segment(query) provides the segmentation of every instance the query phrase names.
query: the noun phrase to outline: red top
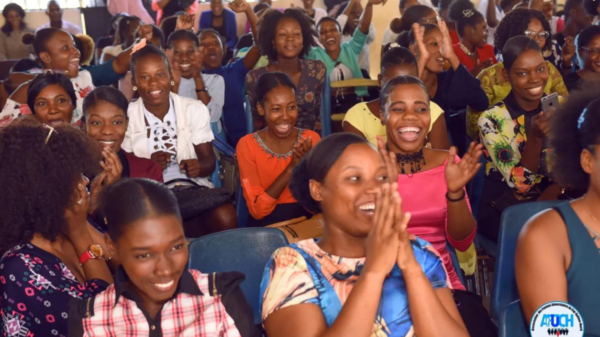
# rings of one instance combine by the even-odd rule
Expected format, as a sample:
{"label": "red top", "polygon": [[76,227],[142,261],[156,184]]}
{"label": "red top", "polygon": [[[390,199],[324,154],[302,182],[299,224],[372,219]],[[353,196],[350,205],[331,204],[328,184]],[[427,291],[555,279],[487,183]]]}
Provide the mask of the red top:
{"label": "red top", "polygon": [[[471,71],[476,64],[474,60],[470,57],[460,48],[459,43],[453,44],[454,51],[458,58],[461,64],[462,64],[466,67],[468,71]],[[491,44],[486,44],[481,48],[477,48],[477,52],[479,56],[479,63],[483,62],[489,59],[492,59],[494,64],[498,63],[494,53],[494,48]]]}
{"label": "red top", "polygon": [[460,42],[460,39],[458,35],[456,30],[449,30],[449,34],[451,38],[452,42],[452,44],[456,44]]}
{"label": "red top", "polygon": [[[124,154],[127,161],[129,173],[128,178],[145,178],[153,180],[164,183],[163,177],[163,173],[159,165],[155,162],[149,159],[144,158],[140,158],[131,153],[122,150],[121,152]],[[125,168],[124,166],[124,172],[123,176],[126,177]],[[121,163],[124,165],[125,166],[125,163]]]}

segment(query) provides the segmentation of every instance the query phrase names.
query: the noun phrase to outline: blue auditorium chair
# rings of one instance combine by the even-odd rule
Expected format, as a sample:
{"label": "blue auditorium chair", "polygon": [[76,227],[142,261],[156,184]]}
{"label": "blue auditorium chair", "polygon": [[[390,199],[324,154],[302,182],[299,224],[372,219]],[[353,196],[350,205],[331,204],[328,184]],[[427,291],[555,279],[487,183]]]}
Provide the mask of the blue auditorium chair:
{"label": "blue auditorium chair", "polygon": [[[500,323],[500,319],[503,311],[507,308],[510,303],[519,299],[515,275],[515,251],[519,234],[523,226],[535,215],[543,211],[554,207],[565,201],[541,201],[522,204],[509,207],[502,213],[498,245],[498,255],[496,264],[495,277],[492,293],[491,304],[492,317],[495,322]],[[514,317],[514,313],[511,315],[506,317]]]}
{"label": "blue auditorium chair", "polygon": [[233,271],[245,273],[245,280],[240,286],[247,300],[253,309],[255,324],[259,324],[261,320],[259,314],[259,291],[264,269],[273,252],[277,249],[288,245],[288,241],[281,230],[274,228],[241,228],[212,234],[195,239],[189,244],[189,259],[188,264],[189,268],[199,270],[205,273]]}

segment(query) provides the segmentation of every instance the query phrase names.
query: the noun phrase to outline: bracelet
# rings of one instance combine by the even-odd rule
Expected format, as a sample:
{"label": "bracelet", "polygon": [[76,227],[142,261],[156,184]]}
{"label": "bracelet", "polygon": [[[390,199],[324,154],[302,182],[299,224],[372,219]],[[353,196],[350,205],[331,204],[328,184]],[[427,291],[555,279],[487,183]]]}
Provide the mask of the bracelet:
{"label": "bracelet", "polygon": [[454,199],[450,198],[448,192],[447,192],[445,196],[447,200],[447,201],[452,202],[458,202],[464,200],[466,196],[466,194],[464,190],[462,190],[463,192],[462,196],[456,199]]}
{"label": "bracelet", "polygon": [[196,93],[207,92],[207,90],[205,86],[204,88],[200,89],[196,89],[195,91]]}

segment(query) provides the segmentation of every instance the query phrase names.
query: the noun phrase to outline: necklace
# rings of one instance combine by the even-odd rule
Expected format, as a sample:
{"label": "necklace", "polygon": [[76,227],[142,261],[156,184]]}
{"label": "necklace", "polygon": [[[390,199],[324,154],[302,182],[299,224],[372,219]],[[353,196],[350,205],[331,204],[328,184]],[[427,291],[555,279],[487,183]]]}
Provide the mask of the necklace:
{"label": "necklace", "polygon": [[406,169],[405,171],[404,165],[406,164],[410,165],[411,176],[410,174],[409,176],[411,179],[413,175],[421,170],[421,163],[422,161],[424,166],[426,163],[423,153],[423,147],[420,150],[414,153],[410,154],[404,154],[396,153],[397,161],[400,167],[402,174],[406,174]]}
{"label": "necklace", "polygon": [[469,51],[469,49],[461,43],[460,41],[459,46],[463,52],[464,52],[470,57],[476,54],[477,51],[472,51],[474,52]]}
{"label": "necklace", "polygon": [[[591,233],[593,234],[592,239],[594,243],[599,239],[600,239],[600,234],[589,227],[587,225],[583,224],[586,229]],[[595,222],[600,223],[598,220],[592,213],[586,205],[586,208],[589,214]],[[597,247],[597,248],[600,254],[600,248]],[[582,198],[584,199],[587,197],[585,196]]]}

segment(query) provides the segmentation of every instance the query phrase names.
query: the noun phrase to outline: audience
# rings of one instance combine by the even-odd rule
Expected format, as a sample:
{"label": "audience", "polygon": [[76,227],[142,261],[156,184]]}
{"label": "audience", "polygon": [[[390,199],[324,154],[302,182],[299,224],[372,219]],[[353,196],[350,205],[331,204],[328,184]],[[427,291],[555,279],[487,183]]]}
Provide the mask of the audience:
{"label": "audience", "polygon": [[2,327],[6,335],[16,335],[45,336],[49,334],[66,336],[68,332],[67,323],[69,298],[85,300],[105,289],[112,281],[111,273],[104,259],[109,257],[101,234],[93,229],[86,221],[89,199],[86,187],[89,182],[85,176],[99,172],[100,153],[95,143],[80,131],[67,124],[54,127],[43,125],[28,115],[16,120],[0,132],[0,181],[3,191],[0,195],[0,250],[3,254],[0,263],[0,284],[4,295],[0,301],[0,313],[2,317]]}
{"label": "audience", "polygon": [[586,194],[580,199],[564,203],[535,217],[522,229],[516,249],[515,268],[517,284],[525,317],[529,321],[540,306],[553,301],[567,302],[576,308],[585,325],[585,336],[600,335],[600,322],[596,319],[598,311],[598,301],[597,280],[600,275],[598,270],[600,243],[598,239],[600,230],[597,207],[599,201],[598,188],[598,159],[600,154],[598,147],[600,124],[600,108],[599,91],[595,88],[586,92],[574,94],[558,110],[550,119],[549,141],[552,149],[553,177],[560,186],[584,190]]}
{"label": "audience", "polygon": [[225,87],[225,103],[223,107],[223,122],[229,143],[234,146],[243,136],[247,134],[247,128],[244,105],[244,84],[247,73],[254,68],[261,56],[257,45],[259,42],[257,26],[257,18],[250,6],[243,0],[229,4],[231,10],[237,13],[244,13],[251,24],[254,43],[245,56],[234,61],[224,66],[222,64],[226,49],[223,39],[218,32],[212,29],[204,29],[199,34],[200,46],[203,51],[203,73],[221,75],[227,84]]}
{"label": "audience", "polygon": [[582,30],[577,37],[577,54],[581,61],[581,69],[577,71],[570,73],[564,77],[564,80],[566,87],[570,92],[574,90],[582,88],[582,85],[587,82],[591,84],[600,81],[600,66],[598,63],[600,59],[600,26],[594,25],[595,26],[590,26]]}
{"label": "audience", "polygon": [[289,76],[280,72],[267,72],[259,77],[255,89],[258,114],[265,120],[266,127],[252,134],[247,135],[241,139],[237,146],[238,160],[242,185],[245,199],[251,216],[248,221],[248,226],[254,227],[267,225],[287,220],[310,215],[293,197],[288,187],[289,182],[294,168],[298,163],[320,139],[319,135],[313,131],[295,127],[300,114],[297,103],[296,87]]}
{"label": "audience", "polygon": [[[372,101],[359,103],[350,109],[343,119],[343,131],[357,134],[367,139],[372,145],[377,146],[377,136],[381,136],[387,142],[387,134],[386,127],[383,123],[382,112],[382,108],[380,98]],[[381,65],[380,74],[378,78],[380,88],[384,88],[388,81],[398,76],[418,76],[418,67],[416,58],[409,50],[403,47],[397,47],[391,49],[384,54],[381,61]],[[445,119],[443,116],[444,111],[434,102],[430,101],[430,108],[431,122],[428,129],[427,140],[431,147],[438,149],[450,149],[450,141],[447,133]]]}
{"label": "audience", "polygon": [[198,5],[198,1],[188,0],[152,0],[151,9],[156,12],[156,24],[159,25],[161,24],[161,19],[169,17],[174,15],[178,12],[182,11],[188,14],[192,14],[196,13]]}
{"label": "audience", "polygon": [[487,68],[493,64],[498,63],[494,54],[494,47],[487,43],[487,24],[482,14],[476,11],[473,4],[468,0],[456,0],[450,7],[449,12],[449,16],[455,21],[456,29],[460,38],[460,42],[453,45],[454,51],[462,64],[470,71],[473,76],[477,76],[482,70]]}
{"label": "audience", "polygon": [[235,272],[204,274],[186,267],[188,260],[188,249],[176,196],[164,185],[145,179],[124,179],[107,188],[102,195],[101,207],[108,230],[106,241],[109,253],[121,262],[116,272],[115,283],[92,297],[70,301],[68,323],[70,336],[83,336],[99,334],[117,335],[125,331],[135,331],[136,335],[152,335],[157,327],[162,335],[198,335],[199,331],[208,336],[261,336],[253,324],[252,310],[245,299],[239,285],[244,279],[243,273]]}
{"label": "audience", "polygon": [[[210,5],[211,10],[203,11],[201,14],[199,24],[199,29],[212,29],[219,33],[223,37],[225,37],[225,43],[229,52],[232,56],[232,53],[238,40],[237,33],[237,26],[235,14],[231,10],[223,9],[223,0],[211,0]],[[232,58],[230,57],[226,59]]]}
{"label": "audience", "polygon": [[38,31],[48,28],[61,29],[65,31],[70,34],[75,35],[83,33],[81,27],[77,25],[62,19],[63,12],[58,1],[56,0],[49,0],[47,7],[46,14],[49,18],[49,22],[41,25],[37,30]]}
{"label": "audience", "polygon": [[[129,63],[133,46],[125,50],[112,60],[104,64],[93,66],[80,70],[80,61],[81,55],[71,35],[62,30],[53,28],[46,28],[36,32],[32,42],[36,57],[43,66],[45,72],[57,72],[66,74],[71,80],[76,91],[77,100],[72,123],[78,124],[82,116],[81,106],[84,98],[95,86],[112,84],[129,70]],[[24,104],[28,102],[27,94],[29,83],[25,83],[12,93],[0,114],[0,119],[4,124],[21,115],[31,113]],[[148,39],[152,38],[151,26],[141,26],[137,31]]]}
{"label": "audience", "polygon": [[67,76],[57,73],[49,73],[39,74],[33,79],[29,85],[27,93],[27,105],[31,112],[39,122],[52,127],[70,124],[74,118],[74,111],[77,99],[75,90],[72,83]]}
{"label": "audience", "polygon": [[[554,13],[557,3],[544,0],[481,0],[477,6],[470,0],[399,0],[399,16],[385,23],[374,7],[387,0],[326,0],[327,12],[313,0],[291,3],[288,9],[270,0],[259,0],[253,8],[244,0],[229,1],[229,11],[221,0],[202,5],[195,0],[151,0],[158,26],[143,23],[152,21],[140,0],[107,2],[107,35],[95,41],[63,18],[59,1],[51,0],[46,11],[49,21],[32,34],[24,23],[25,11],[15,3],[6,5],[0,35],[0,58],[11,71],[0,83],[0,225],[0,328],[8,336],[116,334],[126,331],[155,335],[203,334],[207,336],[303,336],[307,335],[498,336],[498,330],[476,293],[488,298],[488,262],[474,257],[475,234],[497,242],[503,210],[513,205],[545,200],[571,200],[531,219],[522,230],[516,247],[515,273],[526,324],[547,301],[566,301],[578,308],[588,334],[600,334],[593,283],[598,278],[595,257],[600,248],[600,232],[593,209],[598,197],[594,191],[599,95],[600,29],[596,25],[600,6],[596,0],[566,0],[563,12]],[[244,276],[236,271],[208,274],[188,269],[187,239],[242,226],[263,227],[302,219],[322,229],[319,240],[299,226],[288,246],[274,252],[264,269],[259,302],[262,328],[254,325],[251,309],[239,288]],[[379,73],[370,71],[370,43],[377,38],[376,25],[383,33]],[[453,249],[468,276],[476,259],[483,277],[462,277]],[[331,124],[345,132],[321,139]],[[237,36],[239,19],[245,20],[249,34]],[[246,202],[238,222],[234,201]],[[353,79],[348,87],[325,84]],[[190,312],[187,301],[207,310]],[[495,268],[506,268],[505,259],[499,258]],[[225,262],[215,270],[231,269]]]}
{"label": "audience", "polygon": [[[351,40],[346,42],[342,42],[342,31],[341,26],[335,19],[328,17],[322,18],[317,27],[321,43],[324,47],[315,47],[311,49],[308,55],[308,59],[319,60],[324,62],[331,82],[363,77],[358,58],[367,39],[373,14],[373,6],[377,4],[381,4],[383,0],[369,0],[361,16],[357,27],[352,36]],[[366,87],[358,87],[352,88],[332,90],[331,94],[335,99],[332,100],[331,113],[344,113],[368,94]]]}
{"label": "audience", "polygon": [[[461,64],[452,47],[451,40],[444,22],[440,20],[438,25],[428,24],[415,24],[411,32],[409,41],[410,49],[417,58],[419,66],[419,77],[427,87],[432,101],[438,104],[445,113],[444,115],[453,144],[459,148],[459,153],[464,154],[467,148],[465,133],[465,124],[464,113],[454,113],[468,108],[485,110],[488,103],[479,81],[469,73],[465,67]],[[444,62],[450,62],[449,70],[444,70]],[[455,118],[450,118],[453,114]]]}
{"label": "audience", "polygon": [[[430,243],[440,255],[452,286],[455,302],[460,304],[458,308],[471,336],[495,336],[495,327],[481,302],[475,304],[467,299],[471,296],[465,293],[465,289],[454,267],[447,246],[447,242],[453,247],[464,252],[472,245],[476,232],[476,222],[471,212],[466,190],[466,185],[477,173],[481,165],[478,160],[482,153],[482,145],[471,144],[461,161],[457,156],[457,150],[455,146],[449,151],[432,149],[423,146],[428,135],[423,131],[429,128],[431,121],[429,110],[429,95],[426,86],[414,76],[399,76],[389,81],[382,90],[380,98],[384,122],[389,135],[387,145],[380,136],[378,147],[381,154],[391,159],[391,177],[397,177],[398,191],[403,200],[402,209],[412,215],[407,231]],[[389,149],[391,156],[387,154]]]}
{"label": "audience", "polygon": [[[502,51],[504,46],[509,39],[516,36],[528,36],[534,39],[539,45],[543,53],[549,78],[544,89],[544,93],[549,94],[555,92],[564,97],[568,96],[568,92],[560,72],[554,64],[545,55],[549,50],[550,46],[543,37],[548,37],[547,30],[547,22],[543,16],[539,11],[527,9],[516,9],[508,14],[496,30],[495,47],[497,51]],[[489,107],[493,106],[505,99],[511,90],[510,82],[507,77],[508,72],[504,70],[504,62],[500,62],[482,71],[478,76],[482,87],[488,99]],[[478,110],[470,107],[467,111],[467,133],[470,138],[474,140],[478,139],[479,130],[478,127],[478,120],[481,114],[486,109]]]}
{"label": "audience", "polygon": [[512,89],[505,99],[480,115],[478,122],[481,142],[485,145],[486,169],[486,178],[478,216],[481,233],[493,241],[497,241],[501,214],[509,206],[525,202],[535,201],[539,198],[555,200],[561,190],[554,187],[550,188],[547,138],[548,130],[548,119],[553,111],[542,111],[540,99],[545,96],[543,89],[549,79],[547,64],[543,59],[540,46],[536,41],[526,36],[517,36],[508,40],[502,52],[505,70]]}
{"label": "audience", "polygon": [[267,334],[272,337],[302,336],[328,333],[336,336],[405,335],[442,336],[469,336],[452,297],[451,286],[438,253],[427,242],[408,234],[406,228],[412,215],[403,212],[396,182],[387,179],[392,176],[390,157],[383,160],[374,148],[363,138],[356,135],[341,133],[324,138],[294,169],[290,188],[294,197],[311,212],[322,212],[324,216],[324,231],[321,240],[307,239],[275,251],[264,272],[261,287],[261,317]]}
{"label": "audience", "polygon": [[[342,34],[342,38],[341,39],[342,43],[347,42],[352,40],[352,37],[357,27],[363,10],[359,0],[349,0],[346,6],[341,6],[339,11],[335,15],[336,19],[340,25]],[[365,78],[370,78],[370,45],[375,39],[377,34],[375,27],[372,22],[371,22],[365,43],[363,46],[358,58],[358,62],[361,70]]]}
{"label": "audience", "polygon": [[214,138],[210,125],[210,113],[201,101],[180,96],[171,92],[175,84],[172,75],[171,66],[165,52],[152,45],[148,45],[134,53],[131,60],[132,82],[135,91],[139,93],[140,99],[130,104],[128,110],[129,124],[122,147],[126,152],[130,152],[141,158],[146,158],[158,163],[163,171],[163,177],[166,184],[171,186],[177,196],[186,228],[186,237],[196,237],[210,232],[234,228],[236,224],[235,208],[229,203],[230,193],[223,189],[215,188],[207,178],[215,169],[215,156],[211,142]]}
{"label": "audience", "polygon": [[110,46],[104,47],[100,59],[99,63],[104,63],[117,56],[125,49],[129,47],[134,43],[134,39],[135,33],[139,27],[143,24],[140,18],[133,16],[128,16],[120,19],[116,33],[118,36],[118,40],[120,43]]}
{"label": "audience", "polygon": [[22,42],[22,37],[24,33],[31,33],[33,31],[27,27],[24,21],[25,11],[17,4],[12,3],[5,6],[2,12],[5,22],[1,29],[0,38],[0,61],[8,59],[19,59],[28,58],[33,53],[33,49]]}
{"label": "audience", "polygon": [[213,133],[224,139],[221,121],[222,113],[223,113],[225,85],[223,78],[219,75],[213,74],[202,74],[203,66],[203,57],[199,51],[200,43],[198,37],[190,30],[181,29],[176,31],[170,35],[167,44],[167,54],[170,58],[171,62],[173,78],[175,84],[173,92],[183,97],[200,100],[208,108],[210,116],[211,126]]}
{"label": "audience", "polygon": [[83,126],[89,137],[97,141],[101,147],[104,161],[100,162],[105,172],[98,175],[98,184],[107,185],[121,178],[146,178],[161,182],[165,181],[159,164],[149,159],[137,157],[132,153],[124,151],[121,147],[125,137],[129,121],[127,113],[129,103],[123,93],[113,87],[100,87],[95,89],[84,99],[83,106],[84,117]]}
{"label": "audience", "polygon": [[263,115],[259,114],[258,110],[256,88],[260,77],[264,74],[271,72],[283,72],[291,78],[295,87],[297,113],[296,120],[296,126],[303,129],[321,131],[321,98],[325,82],[326,70],[324,63],[318,60],[310,60],[304,59],[311,49],[316,46],[315,37],[316,33],[313,28],[310,19],[299,9],[287,9],[282,13],[276,10],[269,10],[264,16],[259,31],[261,38],[259,46],[261,53],[269,58],[270,64],[265,67],[257,68],[249,72],[246,78],[246,90],[251,106],[254,127],[257,131],[263,129],[267,123]]}

